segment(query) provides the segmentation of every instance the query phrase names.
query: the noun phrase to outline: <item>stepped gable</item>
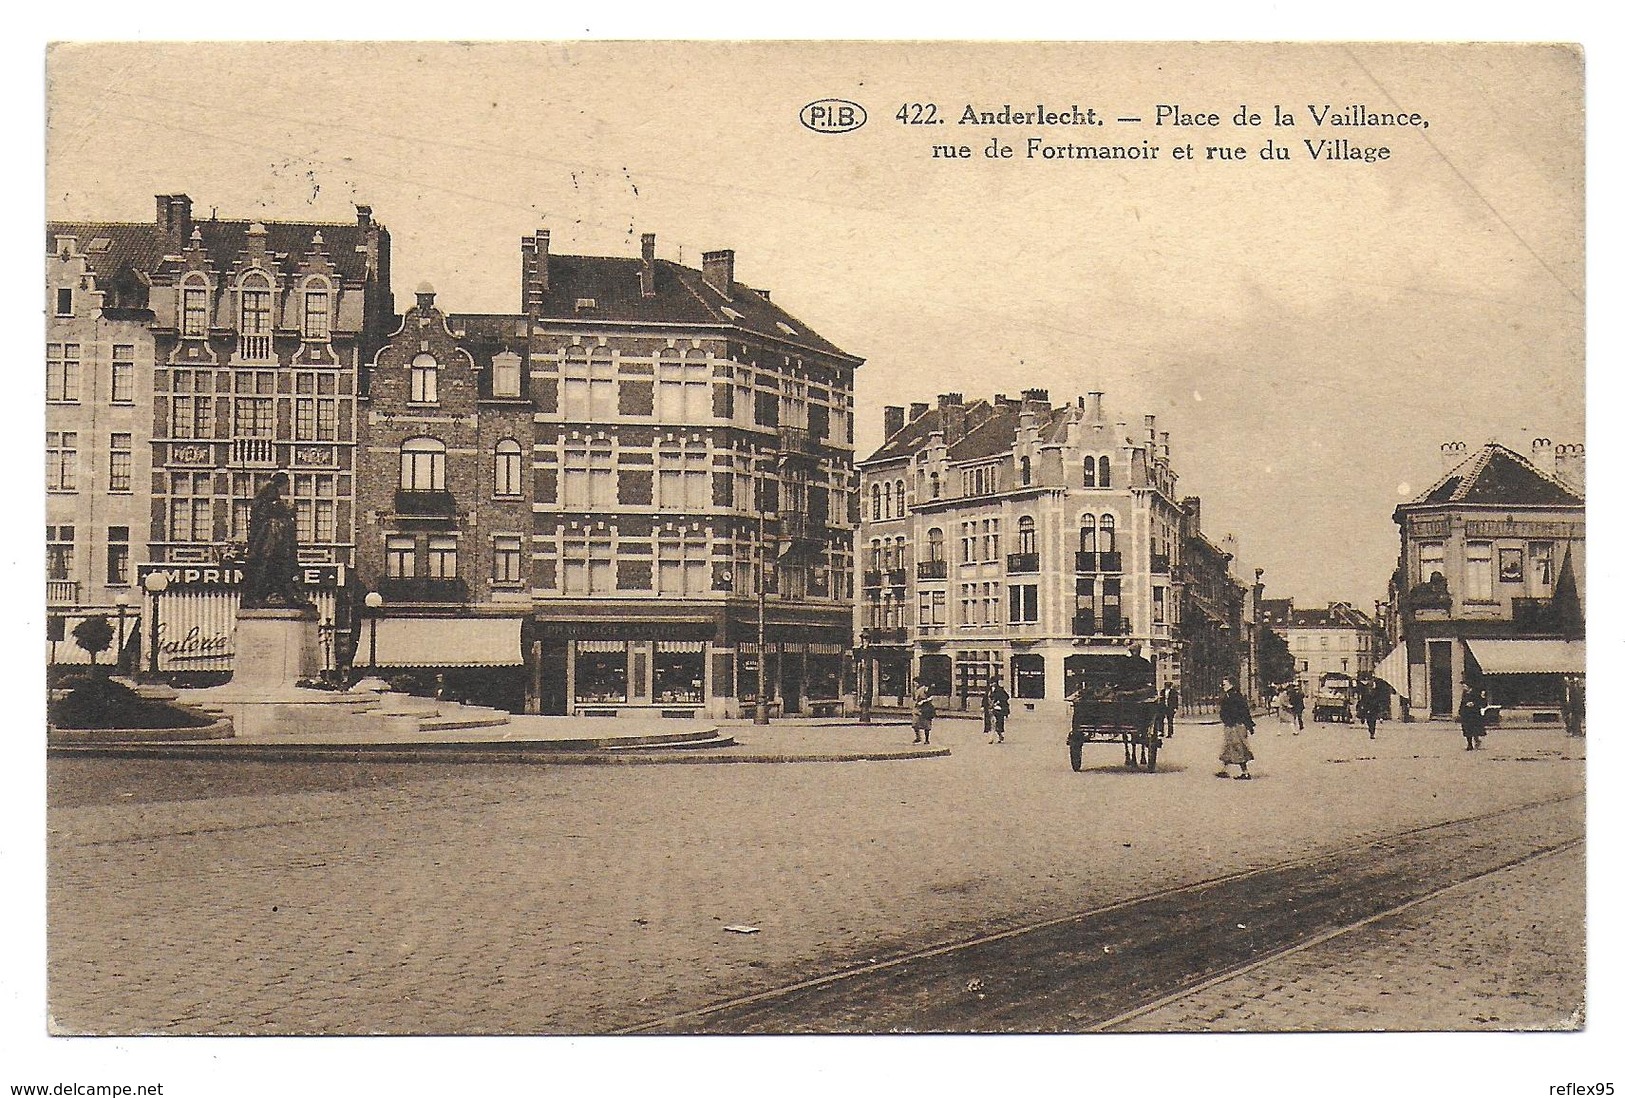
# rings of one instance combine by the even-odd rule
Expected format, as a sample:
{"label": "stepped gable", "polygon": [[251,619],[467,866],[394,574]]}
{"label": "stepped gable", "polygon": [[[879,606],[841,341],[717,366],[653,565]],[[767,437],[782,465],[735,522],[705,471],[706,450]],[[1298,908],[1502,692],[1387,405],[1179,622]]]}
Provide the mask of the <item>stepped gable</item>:
{"label": "stepped gable", "polygon": [[1410,502],[1409,506],[1455,504],[1550,506],[1582,506],[1584,498],[1554,477],[1543,472],[1521,455],[1497,443],[1490,442]]}
{"label": "stepped gable", "polygon": [[547,290],[540,298],[540,316],[543,320],[574,321],[602,320],[646,323],[715,324],[736,327],[761,337],[860,362],[857,357],[840,349],[757,290],[733,281],[731,298],[706,282],[701,271],[656,258],[652,264],[654,294],[644,296],[640,281],[644,261],[640,258],[550,254],[547,258]]}

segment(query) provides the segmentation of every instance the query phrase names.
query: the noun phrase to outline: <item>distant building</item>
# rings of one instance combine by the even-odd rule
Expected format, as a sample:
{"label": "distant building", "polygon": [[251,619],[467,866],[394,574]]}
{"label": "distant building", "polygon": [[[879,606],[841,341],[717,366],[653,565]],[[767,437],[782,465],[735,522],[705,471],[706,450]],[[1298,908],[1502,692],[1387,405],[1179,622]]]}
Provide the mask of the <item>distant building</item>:
{"label": "distant building", "polygon": [[1231,567],[1235,555],[1233,539],[1224,539],[1228,544],[1215,544],[1202,530],[1202,510],[1200,497],[1188,497],[1180,501],[1179,539],[1181,564],[1178,572],[1180,595],[1178,643],[1182,704],[1192,707],[1216,705],[1222,693],[1223,678],[1233,677],[1244,692],[1255,690],[1256,641],[1252,635],[1251,587],[1232,576]]}
{"label": "distant building", "polygon": [[960,394],[941,394],[935,404],[887,407],[884,444],[859,464],[863,520],[858,539],[861,581],[855,623],[873,697],[901,703],[917,681],[928,683],[941,702],[958,707],[975,706],[994,676],[1004,680],[1019,710],[1063,714],[1076,657],[1103,649],[1138,647],[1157,667],[1159,682],[1177,678],[1176,644],[1180,607],[1175,584],[1181,523],[1167,433],[1158,434],[1151,415],[1137,431],[1107,415],[1100,392],[1052,407],[1046,390],[966,403]]}
{"label": "distant building", "polygon": [[1377,636],[1372,618],[1346,602],[1331,602],[1324,608],[1296,608],[1291,599],[1267,600],[1266,624],[1285,640],[1295,662],[1296,681],[1306,695],[1312,694],[1325,673],[1346,674],[1355,679],[1372,674],[1375,668]]}
{"label": "distant building", "polygon": [[1441,448],[1446,475],[1393,513],[1400,530],[1400,553],[1389,591],[1396,650],[1382,661],[1381,674],[1408,697],[1411,711],[1445,719],[1454,715],[1463,683],[1483,685],[1492,703],[1503,706],[1503,719],[1558,724],[1566,687],[1584,675],[1585,508],[1583,446],[1536,439],[1529,459],[1494,442],[1469,455],[1459,442]]}

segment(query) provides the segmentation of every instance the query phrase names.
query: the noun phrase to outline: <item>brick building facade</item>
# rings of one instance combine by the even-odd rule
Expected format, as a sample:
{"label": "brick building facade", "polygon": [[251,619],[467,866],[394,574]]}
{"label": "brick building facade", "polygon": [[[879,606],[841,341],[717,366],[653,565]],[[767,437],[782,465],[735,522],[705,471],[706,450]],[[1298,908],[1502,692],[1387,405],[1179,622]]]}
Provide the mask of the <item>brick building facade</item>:
{"label": "brick building facade", "polygon": [[861,587],[855,624],[872,678],[866,687],[875,698],[903,702],[919,680],[953,707],[974,707],[994,676],[1006,683],[1019,709],[1063,714],[1075,655],[1135,645],[1156,665],[1159,682],[1178,678],[1175,648],[1181,610],[1174,578],[1180,563],[1180,517],[1166,431],[1158,435],[1151,415],[1137,432],[1107,416],[1100,392],[1054,407],[1044,390],[1028,390],[1019,397],[965,402],[960,394],[941,394],[936,403],[886,408],[886,442],[859,465],[863,521],[859,535]]}

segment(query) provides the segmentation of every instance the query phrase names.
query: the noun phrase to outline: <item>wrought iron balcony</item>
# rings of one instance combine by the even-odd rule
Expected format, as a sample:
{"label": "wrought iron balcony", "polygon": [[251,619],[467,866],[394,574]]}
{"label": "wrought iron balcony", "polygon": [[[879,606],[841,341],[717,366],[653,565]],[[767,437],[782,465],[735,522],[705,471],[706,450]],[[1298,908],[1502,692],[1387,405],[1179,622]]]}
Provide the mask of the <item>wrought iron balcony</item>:
{"label": "wrought iron balcony", "polygon": [[1121,552],[1114,551],[1112,552],[1102,552],[1098,554],[1099,560],[1099,571],[1109,573],[1119,573],[1123,570]]}
{"label": "wrought iron balcony", "polygon": [[879,588],[882,584],[883,573],[878,570],[865,570],[862,575],[862,583],[865,588]]}
{"label": "wrought iron balcony", "polygon": [[1170,557],[1167,555],[1152,554],[1150,558],[1150,569],[1151,573],[1165,575],[1170,573]]}
{"label": "wrought iron balcony", "polygon": [[908,644],[909,634],[907,627],[871,627],[862,630],[862,641],[867,644]]}
{"label": "wrought iron balcony", "polygon": [[79,585],[78,581],[48,579],[46,583],[46,592],[47,604],[53,606],[68,606],[77,605],[79,601]]}
{"label": "wrought iron balcony", "polygon": [[1007,572],[1013,574],[1025,574],[1039,572],[1040,556],[1037,552],[1010,553],[1007,558]]}
{"label": "wrought iron balcony", "polygon": [[466,580],[459,578],[398,577],[384,577],[377,580],[377,588],[386,600],[384,614],[388,615],[388,602],[468,602],[469,591]]}
{"label": "wrought iron balcony", "polygon": [[1075,553],[1075,571],[1081,573],[1093,573],[1099,571],[1098,553],[1092,552],[1080,552]]}
{"label": "wrought iron balcony", "polygon": [[810,431],[806,428],[780,425],[777,429],[779,448],[782,453],[809,455],[813,454],[815,445]]}
{"label": "wrought iron balcony", "polygon": [[443,521],[453,518],[456,512],[455,500],[451,493],[443,490],[425,491],[397,489],[394,499],[396,517],[402,519],[426,519]]}
{"label": "wrought iron balcony", "polygon": [[921,560],[916,562],[916,577],[921,580],[942,580],[947,578],[947,560]]}
{"label": "wrought iron balcony", "polygon": [[1072,632],[1074,636],[1095,636],[1095,615],[1091,612],[1078,612],[1073,615]]}

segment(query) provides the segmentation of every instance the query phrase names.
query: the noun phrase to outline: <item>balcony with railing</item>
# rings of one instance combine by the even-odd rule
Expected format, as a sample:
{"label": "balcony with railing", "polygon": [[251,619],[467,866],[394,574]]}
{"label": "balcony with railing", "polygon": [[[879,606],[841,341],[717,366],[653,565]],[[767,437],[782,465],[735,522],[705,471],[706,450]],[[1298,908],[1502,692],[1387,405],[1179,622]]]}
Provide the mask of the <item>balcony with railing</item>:
{"label": "balcony with railing", "polygon": [[1166,575],[1170,573],[1171,567],[1170,557],[1167,555],[1152,554],[1150,557],[1150,570],[1152,574]]}
{"label": "balcony with railing", "polygon": [[1093,611],[1079,610],[1074,613],[1072,623],[1072,632],[1074,636],[1084,637],[1093,636],[1125,636],[1131,633],[1130,620],[1116,611],[1110,611],[1097,615]]}
{"label": "balcony with railing", "polygon": [[902,587],[907,585],[908,574],[906,569],[898,568],[887,570],[885,576],[887,585],[894,587]]}
{"label": "balcony with railing", "polygon": [[863,643],[870,645],[900,645],[909,643],[909,631],[907,627],[871,627],[863,630],[861,636]]}
{"label": "balcony with railing", "polygon": [[1073,636],[1095,636],[1095,615],[1091,612],[1080,611],[1073,614],[1072,627]]}
{"label": "balcony with railing", "polygon": [[916,562],[916,577],[921,580],[943,580],[947,578],[948,561],[944,560],[921,560]]}
{"label": "balcony with railing", "polygon": [[236,437],[231,440],[230,463],[236,466],[274,467],[276,463],[276,451],[275,442],[272,438],[249,437]]}
{"label": "balcony with railing", "polygon": [[815,453],[815,445],[812,434],[807,428],[781,425],[777,429],[778,441],[780,452],[786,454],[809,455]]}
{"label": "balcony with railing", "polygon": [[46,583],[46,592],[47,604],[53,606],[70,606],[77,605],[79,601],[79,582],[70,580],[48,579]]}
{"label": "balcony with railing", "polygon": [[245,362],[273,362],[272,336],[268,333],[256,334],[243,333],[238,336],[237,358]]}
{"label": "balcony with railing", "polygon": [[862,574],[862,583],[865,588],[878,588],[882,586],[883,573],[878,570],[865,570]]}
{"label": "balcony with railing", "polygon": [[431,491],[399,489],[394,494],[395,514],[396,519],[446,521],[454,518],[456,513],[455,499],[449,491],[435,490]]}
{"label": "balcony with railing", "polygon": [[1099,560],[1099,571],[1105,573],[1119,573],[1123,572],[1122,557],[1121,551],[1103,551],[1098,554]]}
{"label": "balcony with railing", "polygon": [[376,586],[380,594],[384,596],[386,603],[413,602],[467,602],[469,597],[468,583],[461,578],[399,577],[384,577],[377,580]]}
{"label": "balcony with railing", "polygon": [[1040,556],[1037,552],[1008,553],[1007,560],[1007,572],[1011,574],[1027,574],[1039,572]]}
{"label": "balcony with railing", "polygon": [[1093,573],[1099,571],[1098,553],[1081,551],[1075,553],[1075,571],[1081,573]]}
{"label": "balcony with railing", "polygon": [[779,530],[782,538],[797,540],[805,540],[809,538],[812,525],[810,518],[806,513],[781,509],[778,513]]}

